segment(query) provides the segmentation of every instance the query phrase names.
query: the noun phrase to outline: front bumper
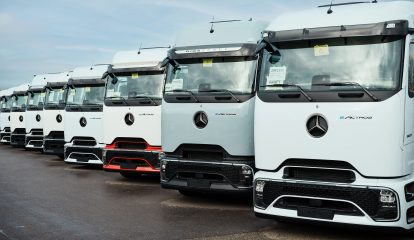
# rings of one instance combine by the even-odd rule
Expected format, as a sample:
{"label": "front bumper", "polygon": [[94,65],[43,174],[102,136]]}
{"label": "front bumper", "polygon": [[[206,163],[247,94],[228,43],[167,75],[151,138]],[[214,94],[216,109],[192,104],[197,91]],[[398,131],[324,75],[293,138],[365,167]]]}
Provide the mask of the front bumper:
{"label": "front bumper", "polygon": [[252,186],[254,171],[254,162],[241,162],[237,161],[229,162],[221,162],[189,160],[170,159],[164,158],[161,162],[161,185],[163,188],[180,190],[187,190],[209,192],[249,192],[252,190]]}
{"label": "front bumper", "polygon": [[[414,181],[414,176],[409,176],[396,179],[368,179],[358,175],[353,183],[341,183],[298,180],[294,180],[283,178],[283,171],[275,172],[258,171],[255,176],[254,203],[254,209],[255,213],[258,217],[273,218],[281,218],[294,219],[302,221],[312,221],[326,223],[334,223],[378,227],[411,229],[414,228],[414,221],[408,217],[409,209],[414,210],[414,201],[408,202],[405,198],[405,186]],[[383,192],[391,192],[395,195],[395,200],[393,204],[382,202]],[[258,182],[265,185],[263,188],[256,186]]]}
{"label": "front bumper", "polygon": [[0,132],[0,143],[9,144],[10,144],[11,133],[10,132],[10,128],[6,128],[6,129]]}
{"label": "front bumper", "polygon": [[38,150],[43,150],[43,135],[26,135],[25,140],[25,148],[31,150],[29,149]]}
{"label": "front bumper", "polygon": [[159,151],[132,150],[118,149],[103,149],[103,160],[104,164],[103,169],[106,171],[118,172],[125,171],[133,172],[150,173],[159,173]]}
{"label": "front bumper", "polygon": [[19,147],[24,147],[25,145],[25,139],[26,135],[24,134],[11,134],[10,139],[10,143],[12,146]]}
{"label": "front bumper", "polygon": [[98,144],[94,146],[89,146],[73,145],[72,143],[68,143],[64,145],[64,160],[65,162],[70,164],[87,165],[101,165],[103,164],[102,159],[102,150],[104,146],[103,144]]}

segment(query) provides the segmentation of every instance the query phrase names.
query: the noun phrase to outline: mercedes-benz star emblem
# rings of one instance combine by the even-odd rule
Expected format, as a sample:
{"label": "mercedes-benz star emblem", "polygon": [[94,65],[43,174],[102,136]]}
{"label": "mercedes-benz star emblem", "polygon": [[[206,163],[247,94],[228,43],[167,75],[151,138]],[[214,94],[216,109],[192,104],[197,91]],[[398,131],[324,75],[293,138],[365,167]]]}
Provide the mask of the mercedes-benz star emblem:
{"label": "mercedes-benz star emblem", "polygon": [[129,126],[131,126],[134,122],[135,121],[134,117],[132,113],[127,113],[124,118],[125,123]]}
{"label": "mercedes-benz star emblem", "polygon": [[59,123],[61,123],[63,119],[62,116],[63,115],[58,114],[56,117],[56,121]]}
{"label": "mercedes-benz star emblem", "polygon": [[85,117],[80,118],[80,121],[79,122],[81,127],[85,127],[87,125],[87,121]]}
{"label": "mercedes-benz star emblem", "polygon": [[19,116],[19,121],[22,122],[24,121],[22,120],[24,120],[22,115]]}
{"label": "mercedes-benz star emblem", "polygon": [[195,124],[197,128],[202,129],[206,127],[208,123],[208,118],[206,113],[204,112],[197,112],[194,116],[194,124]]}
{"label": "mercedes-benz star emblem", "polygon": [[328,124],[325,118],[320,115],[312,115],[308,120],[306,124],[307,130],[310,135],[315,138],[319,138],[324,136],[327,132],[328,130]]}
{"label": "mercedes-benz star emblem", "polygon": [[35,118],[37,122],[40,122],[41,121],[41,117],[38,113]]}

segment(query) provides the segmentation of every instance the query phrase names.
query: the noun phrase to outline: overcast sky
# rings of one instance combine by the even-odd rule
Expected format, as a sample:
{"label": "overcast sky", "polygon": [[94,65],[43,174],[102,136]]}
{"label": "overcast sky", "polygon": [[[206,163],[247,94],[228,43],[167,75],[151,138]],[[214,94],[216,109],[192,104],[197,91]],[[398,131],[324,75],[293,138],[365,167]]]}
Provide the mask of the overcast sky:
{"label": "overcast sky", "polygon": [[75,67],[100,63],[110,63],[113,55],[116,51],[138,49],[141,42],[145,46],[167,46],[173,43],[175,32],[189,24],[206,23],[214,16],[216,20],[229,19],[250,19],[271,20],[281,13],[287,11],[315,7],[321,4],[327,4],[331,0],[38,0],[34,1],[20,0],[0,0],[0,89],[11,87],[26,82],[30,82],[34,74],[67,71]]}

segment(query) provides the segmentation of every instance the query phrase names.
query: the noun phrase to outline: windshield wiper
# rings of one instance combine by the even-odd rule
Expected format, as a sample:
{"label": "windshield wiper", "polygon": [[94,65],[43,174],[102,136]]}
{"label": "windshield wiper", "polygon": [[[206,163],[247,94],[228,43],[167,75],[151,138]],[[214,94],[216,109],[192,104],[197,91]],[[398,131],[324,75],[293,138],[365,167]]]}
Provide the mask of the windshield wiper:
{"label": "windshield wiper", "polygon": [[195,96],[193,92],[189,90],[181,89],[173,89],[175,90],[165,91],[166,92],[181,93],[186,92],[184,93],[189,93],[195,101],[196,102],[198,103],[199,101]]}
{"label": "windshield wiper", "polygon": [[357,82],[333,82],[329,83],[325,83],[317,84],[312,84],[315,86],[356,86],[362,89],[369,97],[375,101],[379,101],[380,99],[378,98],[367,89]]}
{"label": "windshield wiper", "polygon": [[312,99],[304,90],[301,86],[294,84],[272,84],[268,85],[260,86],[261,87],[294,87],[298,89],[302,94],[309,102],[313,101],[313,97]]}
{"label": "windshield wiper", "polygon": [[111,96],[113,97],[106,97],[106,99],[119,99],[123,101],[127,106],[130,106],[130,103],[129,105],[125,98],[121,96],[117,97],[115,96]]}
{"label": "windshield wiper", "polygon": [[229,90],[225,89],[212,89],[208,90],[198,91],[201,92],[218,93],[222,92],[223,93],[227,93],[234,99],[238,102],[241,102],[241,100],[235,96],[233,92]]}
{"label": "windshield wiper", "polygon": [[149,100],[151,101],[149,102],[152,102],[155,106],[159,105],[153,100],[154,99],[148,96],[143,95],[141,96],[136,96],[130,97],[128,98],[136,99],[140,99],[145,98]]}

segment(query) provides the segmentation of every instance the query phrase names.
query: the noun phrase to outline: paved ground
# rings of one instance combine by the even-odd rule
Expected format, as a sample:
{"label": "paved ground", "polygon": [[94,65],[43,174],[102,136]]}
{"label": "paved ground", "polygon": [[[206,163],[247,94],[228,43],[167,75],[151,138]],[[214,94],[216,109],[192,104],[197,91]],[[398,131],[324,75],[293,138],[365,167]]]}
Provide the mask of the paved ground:
{"label": "paved ground", "polygon": [[259,219],[254,216],[251,206],[251,200],[239,197],[219,196],[190,198],[182,196],[175,191],[160,189],[158,178],[148,178],[131,181],[124,180],[118,173],[107,173],[100,170],[68,165],[54,157],[0,145],[0,240],[7,239],[166,239],[314,239],[409,239],[414,237],[402,236],[396,233],[390,234],[298,224],[280,223],[270,220]]}

